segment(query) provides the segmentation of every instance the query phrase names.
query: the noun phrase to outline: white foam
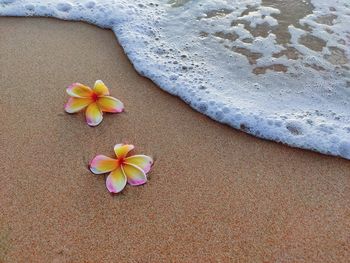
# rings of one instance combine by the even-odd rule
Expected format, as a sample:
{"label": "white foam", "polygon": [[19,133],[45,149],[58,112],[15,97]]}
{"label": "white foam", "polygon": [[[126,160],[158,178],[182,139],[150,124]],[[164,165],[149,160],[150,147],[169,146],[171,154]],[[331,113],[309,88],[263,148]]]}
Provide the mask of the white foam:
{"label": "white foam", "polygon": [[258,11],[254,11],[240,18],[241,20],[245,20],[249,22],[251,27],[256,27],[257,25],[266,23],[270,25],[271,26],[276,26],[278,25],[278,21],[270,15],[275,14],[280,14],[280,11],[277,9],[269,7],[260,7]]}
{"label": "white foam", "polygon": [[[61,0],[0,0],[0,16],[49,16],[67,20],[81,20],[106,28],[112,29],[138,72],[151,79],[163,89],[180,97],[192,107],[216,120],[260,137],[277,141],[294,146],[317,151],[350,159],[350,31],[350,7],[347,0],[330,1],[326,0],[311,0],[315,8],[313,13],[301,19],[300,23],[308,26],[310,32],[300,26],[290,25],[288,29],[292,36],[289,47],[297,49],[300,54],[297,60],[288,59],[287,55],[273,56],[277,53],[286,50],[286,46],[276,41],[276,35],[269,31],[267,36],[254,37],[240,21],[246,21],[252,28],[266,24],[271,27],[279,25],[275,15],[281,13],[278,9],[260,5],[260,0],[222,0],[178,1],[184,5],[173,5],[164,0],[97,0],[93,1]],[[315,51],[300,43],[301,37],[311,35],[323,40],[325,44],[320,51]],[[320,23],[319,18],[331,14],[337,17],[330,23]],[[268,68],[265,74],[256,75],[252,71],[258,67]],[[285,73],[269,70],[276,65],[289,71]],[[248,6],[256,6],[255,10],[241,16]],[[255,61],[249,61],[245,52],[250,52]]]}

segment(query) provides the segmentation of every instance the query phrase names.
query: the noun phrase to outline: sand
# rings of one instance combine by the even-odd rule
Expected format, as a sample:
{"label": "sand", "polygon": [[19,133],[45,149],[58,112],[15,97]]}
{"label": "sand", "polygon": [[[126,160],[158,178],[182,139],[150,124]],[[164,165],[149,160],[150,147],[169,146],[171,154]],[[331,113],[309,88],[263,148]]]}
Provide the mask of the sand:
{"label": "sand", "polygon": [[[255,138],[214,121],[194,111],[181,100],[162,91],[149,80],[138,75],[124,54],[113,33],[84,23],[40,18],[0,18],[0,105],[1,115],[0,138],[1,173],[0,196],[0,261],[7,262],[346,262],[350,255],[350,161],[314,153]],[[128,186],[122,194],[111,196],[105,188],[105,176],[94,176],[87,168],[88,161],[97,154],[113,155],[113,145],[121,141],[133,143],[137,146],[136,152],[152,155],[157,159],[147,185],[139,187]],[[118,115],[106,115],[101,125],[96,128],[87,127],[82,114],[70,115],[64,113],[63,106],[67,99],[65,87],[76,80],[91,86],[96,79],[102,79],[110,87],[111,93],[125,103],[126,112]]]}

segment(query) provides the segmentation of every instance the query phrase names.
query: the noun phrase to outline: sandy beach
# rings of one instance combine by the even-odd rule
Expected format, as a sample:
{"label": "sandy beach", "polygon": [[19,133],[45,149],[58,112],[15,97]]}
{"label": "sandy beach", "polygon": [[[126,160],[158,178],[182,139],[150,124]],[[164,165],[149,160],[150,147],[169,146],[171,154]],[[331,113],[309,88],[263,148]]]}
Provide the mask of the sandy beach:
{"label": "sandy beach", "polygon": [[[347,262],[350,256],[350,164],[347,160],[293,148],[256,138],[216,122],[193,110],[181,100],[164,92],[149,80],[137,74],[118,43],[113,32],[83,23],[41,18],[6,18],[0,17],[0,106],[2,121],[0,128],[1,183],[0,188],[0,262]],[[113,145],[119,142],[129,142],[136,146],[136,152],[151,155],[156,160],[147,184],[139,187],[128,186],[121,194],[110,196],[105,186],[105,176],[93,175],[87,168],[89,161],[97,154],[113,155]],[[76,81],[92,86],[96,79],[102,79],[110,89],[111,93],[125,103],[125,114],[106,115],[101,125],[93,129],[86,125],[83,114],[69,115],[64,112],[63,107],[68,98],[64,88]]]}

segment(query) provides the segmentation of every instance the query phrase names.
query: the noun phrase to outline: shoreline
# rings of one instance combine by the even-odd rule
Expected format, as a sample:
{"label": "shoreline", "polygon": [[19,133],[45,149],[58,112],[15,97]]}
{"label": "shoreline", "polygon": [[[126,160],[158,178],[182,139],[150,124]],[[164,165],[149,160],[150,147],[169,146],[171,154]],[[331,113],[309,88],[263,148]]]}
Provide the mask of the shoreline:
{"label": "shoreline", "polygon": [[[347,218],[350,211],[350,161],[259,139],[218,123],[195,111],[179,99],[163,91],[147,79],[137,74],[118,44],[113,32],[80,22],[70,22],[44,18],[1,18],[0,33],[4,38],[0,41],[2,83],[0,93],[3,123],[0,129],[1,139],[2,173],[0,218],[1,236],[8,232],[8,239],[0,239],[0,245],[6,248],[4,262],[41,261],[69,262],[74,261],[119,261],[165,262],[171,259],[176,262],[211,261],[312,261],[345,262],[349,256],[349,222]],[[86,167],[90,159],[97,154],[111,155],[113,145],[123,140],[135,144],[137,152],[154,156],[156,161],[148,183],[140,187],[127,186],[122,195],[110,196],[105,187],[105,177],[92,175]],[[110,89],[111,94],[125,102],[126,112],[118,115],[106,115],[101,125],[96,128],[88,128],[82,114],[70,115],[64,113],[63,106],[67,99],[65,87],[76,80],[91,87],[96,79],[102,79]]]}
{"label": "shoreline", "polygon": [[[277,1],[263,1],[254,8],[250,8],[248,3],[237,4],[235,8],[228,3],[222,3],[223,13],[208,3],[200,5],[190,1],[180,2],[177,8],[169,3],[149,4],[116,2],[112,1],[79,3],[79,2],[62,3],[58,0],[44,1],[39,0],[33,5],[30,0],[12,1],[3,4],[0,11],[1,15],[51,17],[72,21],[84,21],[103,28],[112,29],[128,57],[141,75],[146,76],[168,93],[178,96],[193,108],[215,120],[258,137],[283,143],[292,146],[350,159],[349,106],[347,77],[350,66],[347,56],[350,51],[346,46],[347,25],[346,20],[348,7],[345,0],[339,0],[337,5],[319,0],[313,0],[313,8],[301,0],[288,4]],[[219,33],[231,23],[232,39]],[[195,14],[207,14],[209,20],[205,19],[193,20]],[[303,28],[302,24],[308,24],[312,29]],[[249,22],[257,26],[256,30],[249,26]],[[182,32],[186,32],[186,37],[181,38]],[[243,28],[237,26],[243,21]],[[295,15],[287,14],[294,10]]]}

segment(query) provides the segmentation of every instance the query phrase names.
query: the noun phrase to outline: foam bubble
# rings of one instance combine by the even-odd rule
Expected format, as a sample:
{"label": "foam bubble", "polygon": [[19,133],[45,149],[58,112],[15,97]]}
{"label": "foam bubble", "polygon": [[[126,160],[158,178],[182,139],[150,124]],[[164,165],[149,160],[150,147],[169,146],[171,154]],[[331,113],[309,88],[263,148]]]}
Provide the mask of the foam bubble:
{"label": "foam bubble", "polygon": [[9,4],[14,2],[17,0],[0,0],[0,4]]}
{"label": "foam bubble", "polygon": [[58,3],[57,6],[57,10],[64,12],[65,12],[69,11],[72,7],[72,5],[68,3]]}

